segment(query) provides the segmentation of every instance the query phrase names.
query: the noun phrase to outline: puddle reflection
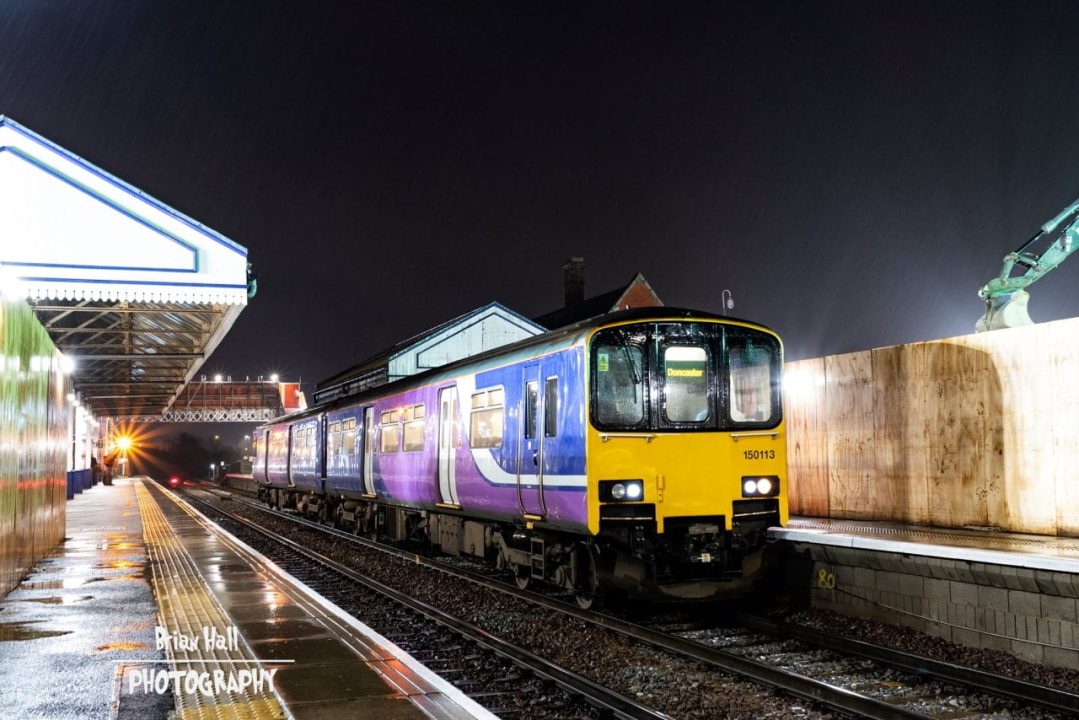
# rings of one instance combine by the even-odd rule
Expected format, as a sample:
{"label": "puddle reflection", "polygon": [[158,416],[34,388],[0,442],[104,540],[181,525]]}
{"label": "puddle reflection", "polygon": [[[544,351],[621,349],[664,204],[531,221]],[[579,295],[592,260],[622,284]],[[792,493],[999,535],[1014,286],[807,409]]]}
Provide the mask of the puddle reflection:
{"label": "puddle reflection", "polygon": [[85,596],[64,595],[59,596],[53,596],[42,598],[29,598],[22,600],[25,602],[34,602],[43,604],[58,605],[71,605],[80,602],[93,599],[93,596],[83,595]]}
{"label": "puddle reflection", "polygon": [[28,621],[24,622],[18,622],[0,623],[0,642],[11,641],[20,641],[29,640],[66,635],[71,633],[71,631],[62,631],[41,629],[33,626],[40,621]]}

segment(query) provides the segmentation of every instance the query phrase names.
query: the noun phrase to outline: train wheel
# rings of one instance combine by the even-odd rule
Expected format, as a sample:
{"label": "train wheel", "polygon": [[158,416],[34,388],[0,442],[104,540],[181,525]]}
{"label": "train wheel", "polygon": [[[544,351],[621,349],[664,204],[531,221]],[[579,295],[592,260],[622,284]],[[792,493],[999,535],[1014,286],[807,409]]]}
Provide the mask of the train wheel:
{"label": "train wheel", "polygon": [[513,568],[517,587],[523,590],[529,587],[531,579],[531,570],[528,566],[522,565],[514,565]]}
{"label": "train wheel", "polygon": [[600,587],[597,568],[597,564],[593,548],[585,545],[578,545],[574,549],[576,565],[575,588],[575,599],[579,607],[586,610],[597,609],[602,605],[602,591]]}
{"label": "train wheel", "polygon": [[602,602],[600,593],[597,589],[596,591],[584,593],[577,593],[575,596],[576,603],[580,608],[585,610],[598,609],[602,606]]}

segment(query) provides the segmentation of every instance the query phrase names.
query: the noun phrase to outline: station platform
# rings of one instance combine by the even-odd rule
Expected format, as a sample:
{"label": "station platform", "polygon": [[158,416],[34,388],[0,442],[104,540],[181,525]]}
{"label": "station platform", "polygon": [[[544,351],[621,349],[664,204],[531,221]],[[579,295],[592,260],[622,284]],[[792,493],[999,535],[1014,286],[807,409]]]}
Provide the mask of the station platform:
{"label": "station platform", "polygon": [[999,565],[1079,574],[1079,538],[1065,538],[984,530],[950,529],[892,523],[801,517],[791,517],[786,527],[771,529],[771,537],[783,540],[895,552],[939,558],[972,561]]}
{"label": "station platform", "polygon": [[999,532],[994,530],[939,528],[892,523],[801,517],[791,517],[786,527],[769,529],[771,539],[782,541],[786,583],[795,592],[807,592],[811,606],[852,615],[901,624],[956,643],[1004,651],[1031,662],[1079,670],[1079,539]]}
{"label": "station platform", "polygon": [[7,718],[275,718],[318,719],[376,717],[390,720],[488,718],[495,717],[377,633],[305,587],[148,478],[122,478],[112,486],[96,486],[67,505],[67,540],[36,566],[30,576],[0,602],[0,712]]}

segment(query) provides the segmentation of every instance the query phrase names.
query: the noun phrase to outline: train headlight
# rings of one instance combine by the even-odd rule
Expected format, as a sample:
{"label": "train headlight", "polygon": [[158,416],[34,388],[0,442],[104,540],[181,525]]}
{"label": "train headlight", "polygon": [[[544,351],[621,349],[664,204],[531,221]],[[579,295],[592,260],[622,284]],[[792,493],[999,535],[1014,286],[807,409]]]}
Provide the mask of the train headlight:
{"label": "train headlight", "polygon": [[599,486],[599,500],[606,502],[632,502],[644,500],[643,480],[634,479],[632,480],[622,480],[600,481]]}
{"label": "train headlight", "polygon": [[779,487],[779,478],[776,476],[763,476],[759,477],[742,477],[742,497],[769,497],[778,495]]}

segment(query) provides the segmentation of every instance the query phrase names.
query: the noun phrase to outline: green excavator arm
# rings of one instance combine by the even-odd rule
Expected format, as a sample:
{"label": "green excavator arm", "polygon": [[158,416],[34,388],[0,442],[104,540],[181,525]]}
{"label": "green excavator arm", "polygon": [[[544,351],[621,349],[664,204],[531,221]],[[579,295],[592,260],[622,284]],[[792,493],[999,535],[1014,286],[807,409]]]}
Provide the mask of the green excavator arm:
{"label": "green excavator arm", "polygon": [[979,296],[985,300],[986,312],[976,325],[977,332],[1034,324],[1027,311],[1029,296],[1026,288],[1055,268],[1079,246],[1079,200],[1076,200],[1058,215],[1043,225],[1038,233],[1016,250],[1005,256],[1001,274],[984,285],[979,291]]}

